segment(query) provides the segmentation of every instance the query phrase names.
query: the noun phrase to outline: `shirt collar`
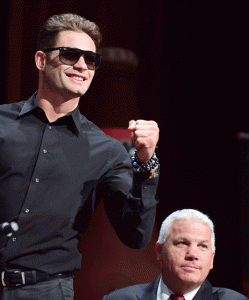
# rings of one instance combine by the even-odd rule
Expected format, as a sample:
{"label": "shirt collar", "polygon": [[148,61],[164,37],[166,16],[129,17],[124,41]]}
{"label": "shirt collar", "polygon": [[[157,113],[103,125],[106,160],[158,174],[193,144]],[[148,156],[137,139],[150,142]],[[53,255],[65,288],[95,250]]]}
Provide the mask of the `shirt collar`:
{"label": "shirt collar", "polygon": [[71,115],[75,125],[79,133],[80,133],[81,125],[81,116],[80,111],[78,105],[75,110],[68,114],[69,115]]}
{"label": "shirt collar", "polygon": [[35,98],[36,93],[30,97],[27,101],[25,101],[23,106],[19,114],[19,116],[23,116],[24,114],[28,113],[38,106],[37,104],[36,97]]}
{"label": "shirt collar", "polygon": [[[19,114],[19,118],[20,117],[30,112],[38,106],[37,102],[36,97],[37,92],[33,95],[26,101],[25,102]],[[69,116],[71,115],[78,132],[80,132],[81,124],[81,117],[78,105],[77,108],[73,110],[75,111],[70,112],[67,116]]]}
{"label": "shirt collar", "polygon": [[[158,286],[157,295],[157,300],[161,300],[168,299],[172,293],[173,294],[175,293],[169,289],[163,281],[161,276]],[[190,292],[183,295],[185,299],[186,300],[192,300],[198,291],[200,287],[198,287],[198,288]]]}

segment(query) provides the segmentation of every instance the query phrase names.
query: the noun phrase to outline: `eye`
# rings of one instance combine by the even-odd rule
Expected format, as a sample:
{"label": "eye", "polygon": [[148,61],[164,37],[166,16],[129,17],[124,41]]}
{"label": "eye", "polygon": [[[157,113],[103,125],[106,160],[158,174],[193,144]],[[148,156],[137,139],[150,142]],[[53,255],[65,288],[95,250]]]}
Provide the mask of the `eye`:
{"label": "eye", "polygon": [[185,241],[178,241],[174,244],[177,246],[181,247],[187,245],[187,242]]}
{"label": "eye", "polygon": [[204,249],[208,249],[208,245],[204,244],[202,244],[201,243],[200,248]]}
{"label": "eye", "polygon": [[72,50],[68,49],[64,50],[65,49],[61,50],[60,55],[60,59],[64,64],[71,65],[75,64],[77,62],[81,55],[81,52],[80,52],[76,50]]}
{"label": "eye", "polygon": [[89,62],[94,63],[95,61],[96,60],[94,55],[90,54],[86,54],[85,57],[85,59]]}
{"label": "eye", "polygon": [[61,55],[65,58],[70,60],[72,59],[76,59],[74,58],[78,56],[78,53],[74,51],[66,50],[67,51],[63,51]]}

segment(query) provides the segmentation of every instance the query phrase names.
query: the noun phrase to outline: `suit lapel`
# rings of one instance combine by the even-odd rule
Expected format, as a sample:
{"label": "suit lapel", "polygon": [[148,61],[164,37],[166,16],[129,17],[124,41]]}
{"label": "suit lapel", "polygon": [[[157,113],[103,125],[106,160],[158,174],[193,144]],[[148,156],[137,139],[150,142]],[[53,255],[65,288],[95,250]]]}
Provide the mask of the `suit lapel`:
{"label": "suit lapel", "polygon": [[158,284],[161,276],[160,274],[155,280],[148,284],[144,290],[143,290],[142,294],[138,295],[137,294],[137,299],[140,300],[156,300]]}
{"label": "suit lapel", "polygon": [[214,294],[213,296],[212,290],[212,286],[208,280],[205,280],[204,282],[197,293],[193,299],[194,300],[214,300],[218,299]]}

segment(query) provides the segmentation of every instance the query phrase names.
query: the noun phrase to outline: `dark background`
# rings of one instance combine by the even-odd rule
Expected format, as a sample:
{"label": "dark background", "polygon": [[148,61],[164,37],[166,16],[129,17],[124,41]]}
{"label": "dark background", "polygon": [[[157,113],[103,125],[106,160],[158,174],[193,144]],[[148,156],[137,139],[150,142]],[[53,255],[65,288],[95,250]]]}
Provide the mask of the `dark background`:
{"label": "dark background", "polygon": [[242,239],[248,239],[247,223],[240,224],[241,202],[239,190],[239,167],[240,159],[237,135],[239,131],[249,131],[249,125],[247,121],[247,110],[248,92],[246,87],[248,55],[245,55],[248,23],[245,16],[246,6],[240,3],[211,4],[206,2],[192,4],[187,1],[170,1],[156,0],[146,1],[136,0],[118,1],[114,0],[98,1],[50,1],[46,0],[28,1],[21,0],[8,2],[2,10],[0,18],[1,23],[0,34],[1,41],[0,56],[1,70],[0,75],[1,103],[15,102],[29,98],[37,90],[38,74],[34,62],[37,35],[42,24],[50,15],[70,12],[79,14],[97,23],[100,27],[104,37],[101,47],[119,47],[131,50],[138,56],[139,66],[133,72],[108,72],[100,69],[89,91],[81,100],[81,112],[100,127],[126,127],[130,118],[139,118],[157,121],[161,130],[157,153],[161,163],[161,175],[158,193],[160,200],[157,216],[157,226],[171,212],[180,208],[196,208],[208,214],[215,223],[217,239],[216,243],[217,249],[214,268],[209,277],[214,286],[224,286],[242,292],[242,281],[246,279],[243,270],[243,259],[249,254],[241,252]]}

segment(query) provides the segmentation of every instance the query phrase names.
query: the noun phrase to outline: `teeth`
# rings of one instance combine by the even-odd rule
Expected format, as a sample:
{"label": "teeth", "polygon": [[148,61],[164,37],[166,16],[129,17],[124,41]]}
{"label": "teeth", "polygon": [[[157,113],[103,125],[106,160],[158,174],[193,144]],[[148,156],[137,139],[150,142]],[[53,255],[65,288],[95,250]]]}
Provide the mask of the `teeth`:
{"label": "teeth", "polygon": [[85,80],[81,77],[76,76],[72,76],[73,79],[80,81],[84,81]]}

